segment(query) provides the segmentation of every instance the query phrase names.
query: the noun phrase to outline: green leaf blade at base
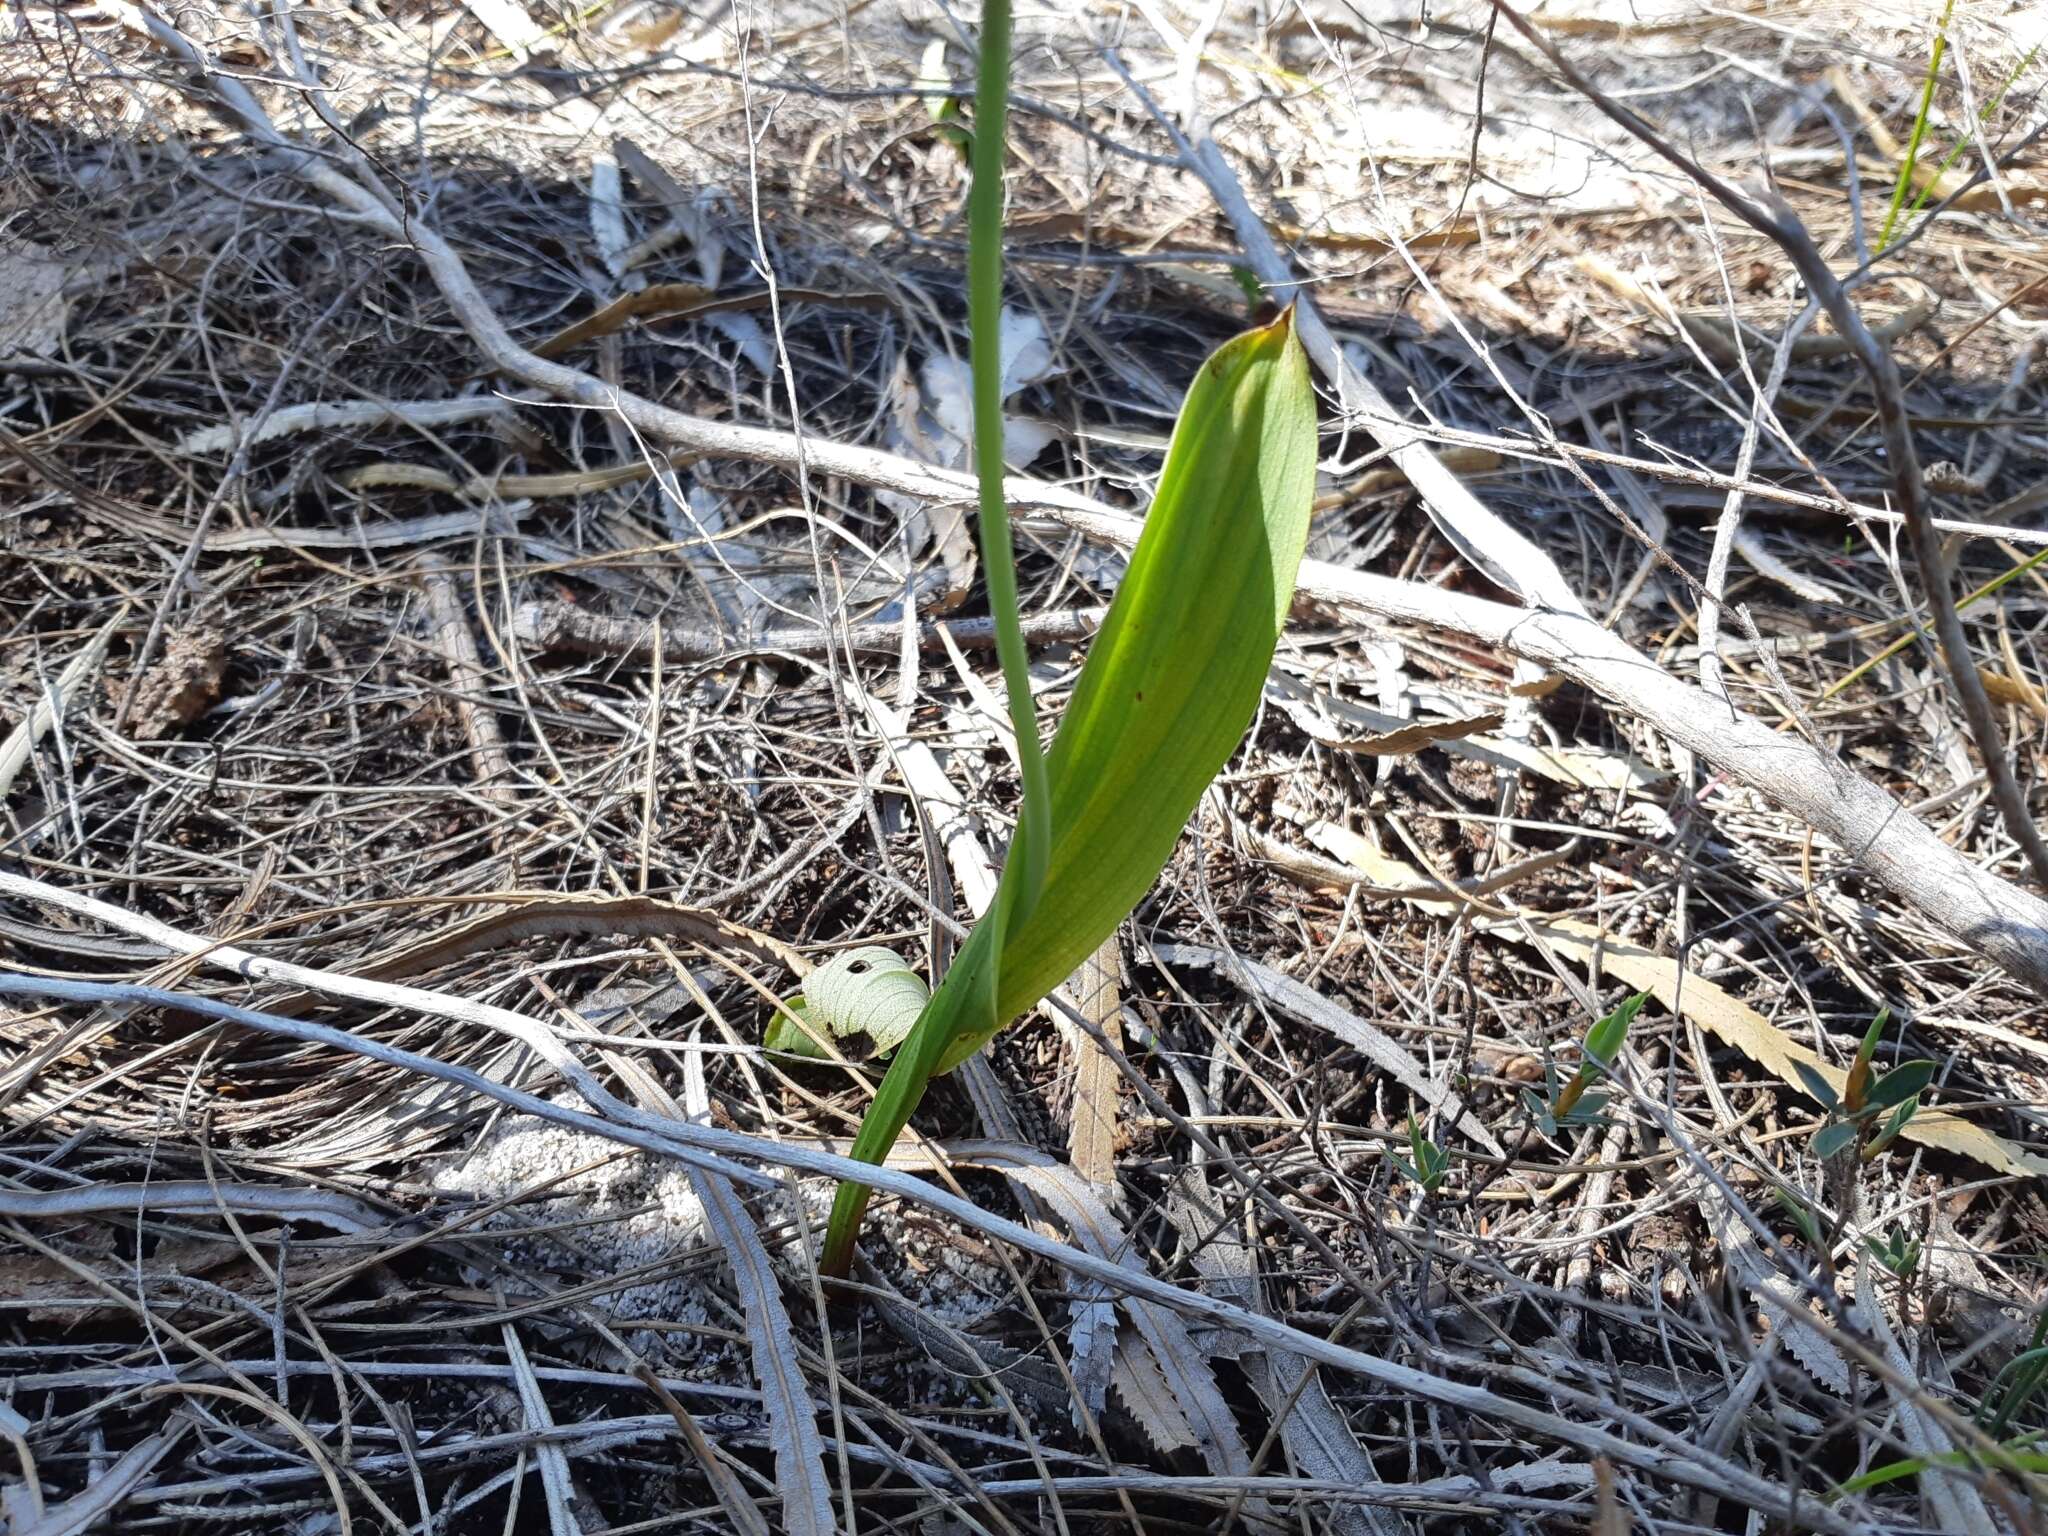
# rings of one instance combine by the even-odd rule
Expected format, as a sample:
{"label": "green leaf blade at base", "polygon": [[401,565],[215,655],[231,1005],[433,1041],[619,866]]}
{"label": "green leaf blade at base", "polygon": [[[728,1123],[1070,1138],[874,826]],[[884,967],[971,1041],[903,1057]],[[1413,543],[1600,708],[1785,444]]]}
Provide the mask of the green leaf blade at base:
{"label": "green leaf blade at base", "polygon": [[1152,509],[1056,735],[1048,760],[1052,802],[1050,859],[1038,903],[1003,946],[997,1018],[1003,1024],[1027,1011],[1074,971],[1151,888],[1209,783],[1238,747],[1257,707],[1292,597],[1307,533],[1315,470],[1314,400],[1306,360],[1288,315],[1226,343],[1203,366],[1183,406]]}
{"label": "green leaf blade at base", "polygon": [[[1314,395],[1291,313],[1228,342],[1204,364],[1184,403],[1151,512],[1048,754],[1050,844],[1042,884],[1012,851],[993,902],[898,1051],[856,1136],[852,1156],[880,1163],[913,1112],[931,1076],[953,1069],[1058,985],[1109,936],[1154,883],[1207,786],[1237,748],[1254,714],[1291,601],[1307,534],[1314,486],[1316,439]],[[828,1226],[824,1271],[844,1275],[868,1193],[863,1186],[841,1185]]]}
{"label": "green leaf blade at base", "polygon": [[1822,1127],[1815,1135],[1812,1142],[1812,1149],[1815,1156],[1824,1162],[1833,1158],[1853,1145],[1857,1138],[1857,1126],[1847,1122],[1833,1122]]}

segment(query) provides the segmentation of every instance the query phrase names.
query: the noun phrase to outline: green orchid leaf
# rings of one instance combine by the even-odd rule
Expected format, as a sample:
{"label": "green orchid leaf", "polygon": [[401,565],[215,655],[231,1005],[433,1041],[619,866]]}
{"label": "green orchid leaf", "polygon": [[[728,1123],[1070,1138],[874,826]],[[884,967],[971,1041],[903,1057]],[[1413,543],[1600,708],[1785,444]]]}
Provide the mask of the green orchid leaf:
{"label": "green orchid leaf", "polygon": [[[1002,945],[997,1025],[1023,1014],[1071,974],[1149,891],[1206,788],[1237,748],[1256,708],[1289,610],[1307,534],[1315,471],[1315,400],[1291,313],[1228,342],[1204,364],[1183,405],[1146,525],[1065,712],[1049,754],[1051,848],[1039,899]],[[947,1071],[987,1043],[986,1036],[958,1040],[942,1060]]]}
{"label": "green orchid leaf", "polygon": [[827,1056],[821,1037],[868,1036],[874,1056],[887,1055],[907,1036],[930,995],[923,978],[898,954],[880,946],[866,946],[842,953],[807,976],[803,995],[786,1000],[764,1039],[765,1049],[816,1059]]}
{"label": "green orchid leaf", "polygon": [[763,1048],[769,1052],[817,1060],[828,1059],[824,1039],[834,1031],[814,1017],[803,995],[781,1000],[780,1009],[770,1024],[763,1041]]}
{"label": "green orchid leaf", "polygon": [[1833,1110],[1839,1102],[1837,1092],[1827,1078],[1807,1062],[1795,1059],[1792,1064],[1806,1091],[1826,1109]]}
{"label": "green orchid leaf", "polygon": [[1857,1138],[1857,1126],[1847,1122],[1832,1122],[1822,1127],[1814,1136],[1812,1146],[1815,1156],[1824,1161],[1833,1158],[1852,1145]]}
{"label": "green orchid leaf", "polygon": [[[930,1076],[955,1068],[1068,977],[1114,930],[1154,883],[1205,789],[1239,744],[1254,712],[1288,611],[1306,538],[1314,481],[1315,417],[1307,364],[1289,315],[1229,341],[1203,365],[1183,405],[1150,514],[1048,753],[1049,843],[1042,882],[1028,891],[1029,873],[1012,849],[993,905],[976,926],[886,1074],[851,1151],[857,1159],[879,1162],[913,1111]],[[825,1259],[829,1272],[843,1272],[865,1197],[863,1186],[842,1186],[828,1229]]]}
{"label": "green orchid leaf", "polygon": [[1937,1063],[1926,1058],[1904,1062],[1875,1082],[1870,1089],[1869,1102],[1877,1108],[1886,1109],[1901,1105],[1919,1095],[1931,1082],[1937,1070]]}

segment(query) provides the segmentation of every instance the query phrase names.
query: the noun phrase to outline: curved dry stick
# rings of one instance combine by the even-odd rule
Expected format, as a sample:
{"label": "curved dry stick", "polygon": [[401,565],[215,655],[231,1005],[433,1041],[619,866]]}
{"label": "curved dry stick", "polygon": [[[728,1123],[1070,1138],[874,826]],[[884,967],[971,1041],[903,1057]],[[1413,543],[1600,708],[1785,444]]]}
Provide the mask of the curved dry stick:
{"label": "curved dry stick", "polygon": [[1976,671],[1950,588],[1904,399],[1902,378],[1887,347],[1873,334],[1795,211],[1774,194],[1751,198],[1672,147],[1645,119],[1601,91],[1566,59],[1561,50],[1504,0],[1493,0],[1495,9],[1540,50],[1555,70],[1604,114],[1681,171],[1785,253],[1869,379],[1885,444],[1894,497],[1906,526],[1947,669],[2006,829],[2022,849],[2037,882],[2048,888],[2048,844],[2035,824],[2006,753],[1995,712]]}

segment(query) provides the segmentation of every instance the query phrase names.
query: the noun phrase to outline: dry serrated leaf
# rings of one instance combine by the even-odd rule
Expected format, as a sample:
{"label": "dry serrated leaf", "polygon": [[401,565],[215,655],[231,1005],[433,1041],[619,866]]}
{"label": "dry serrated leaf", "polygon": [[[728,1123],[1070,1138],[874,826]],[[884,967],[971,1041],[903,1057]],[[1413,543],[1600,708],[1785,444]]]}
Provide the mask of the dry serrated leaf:
{"label": "dry serrated leaf", "polygon": [[[1115,1183],[1114,1153],[1117,1129],[1119,1076],[1114,1061],[1089,1032],[1063,1022],[1062,1032],[1072,1053],[1074,1068],[1074,1095],[1071,1107],[1068,1140],[1070,1165],[1084,1178],[1101,1186]],[[1121,1044],[1121,963],[1119,939],[1112,933],[1066,985],[1080,1013],[1113,1044]]]}
{"label": "dry serrated leaf", "polygon": [[1176,1403],[1157,1364],[1149,1352],[1142,1347],[1132,1348],[1120,1340],[1113,1357],[1111,1385],[1117,1396],[1154,1449],[1164,1455],[1195,1448],[1197,1442],[1192,1428]]}
{"label": "dry serrated leaf", "polygon": [[1389,756],[1412,754],[1439,743],[1461,740],[1500,728],[1505,722],[1505,714],[1496,711],[1461,717],[1418,720],[1392,730],[1361,738],[1330,743],[1339,750],[1366,755]]}
{"label": "dry serrated leaf", "polygon": [[[1220,1331],[1205,1341],[1211,1355],[1237,1359],[1255,1394],[1279,1420],[1283,1446],[1303,1475],[1358,1488],[1380,1480],[1377,1471],[1345,1416],[1328,1395],[1320,1369],[1295,1354],[1261,1349],[1242,1333]],[[1168,1189],[1164,1213],[1180,1234],[1194,1266],[1212,1291],[1251,1309],[1265,1310],[1255,1251],[1239,1225],[1229,1220],[1199,1165],[1182,1166]],[[1325,1528],[1336,1536],[1390,1536],[1409,1527],[1398,1514],[1363,1504],[1338,1503],[1330,1507]]]}
{"label": "dry serrated leaf", "polygon": [[[1182,1317],[1159,1304],[1127,1296],[1122,1303],[1131,1328],[1119,1334],[1118,1357],[1130,1352],[1125,1346],[1140,1344],[1152,1358],[1208,1466],[1220,1477],[1249,1476],[1252,1456],[1206,1357],[1195,1344]],[[1099,1189],[1036,1148],[982,1142],[955,1160],[989,1166],[1032,1193],[1066,1225],[1075,1245],[1133,1269],[1143,1269],[1127,1233],[1102,1200]]]}
{"label": "dry serrated leaf", "polygon": [[60,258],[55,251],[23,241],[0,253],[0,357],[19,355],[38,357],[53,355],[62,337],[67,308],[63,293],[66,282],[76,274],[77,260]]}
{"label": "dry serrated leaf", "polygon": [[1811,1304],[1800,1298],[1788,1283],[1774,1279],[1764,1284],[1752,1284],[1746,1288],[1782,1345],[1810,1377],[1839,1397],[1848,1398],[1852,1389],[1849,1368],[1842,1355],[1808,1327],[1793,1321],[1788,1315],[1788,1308],[1798,1307],[1811,1311]]}

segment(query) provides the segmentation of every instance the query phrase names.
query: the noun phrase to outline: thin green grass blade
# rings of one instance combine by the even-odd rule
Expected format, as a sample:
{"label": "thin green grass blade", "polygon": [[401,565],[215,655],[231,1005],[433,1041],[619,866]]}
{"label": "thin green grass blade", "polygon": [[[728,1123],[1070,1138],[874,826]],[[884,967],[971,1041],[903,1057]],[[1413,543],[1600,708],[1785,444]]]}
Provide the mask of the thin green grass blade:
{"label": "thin green grass blade", "polygon": [[[1922,180],[1918,194],[1906,215],[1909,220],[1919,213],[1944,177],[1971,144],[1972,136],[1966,135],[1959,139],[1929,177]],[[2027,52],[1977,114],[1979,125],[1988,122],[2014,84],[2025,74],[2041,51],[2042,44],[2037,42]]]}
{"label": "thin green grass blade", "polygon": [[1923,85],[1921,98],[1904,156],[1898,171],[1886,220],[1878,242],[1879,254],[1890,246],[1893,229],[1902,211],[1907,191],[1914,184],[1914,171],[1925,134],[1942,61],[1946,51],[1948,27],[1952,16],[1954,0],[1945,0]]}
{"label": "thin green grass blade", "polygon": [[1917,1456],[1881,1465],[1837,1485],[1827,1496],[1831,1502],[1937,1468],[1969,1469],[1987,1465],[2001,1470],[2038,1475],[2048,1471],[2048,1454],[2021,1448],[2039,1436],[2028,1436],[2001,1447],[1994,1447],[1980,1453],[1970,1450],[1959,1450],[1928,1456]]}

